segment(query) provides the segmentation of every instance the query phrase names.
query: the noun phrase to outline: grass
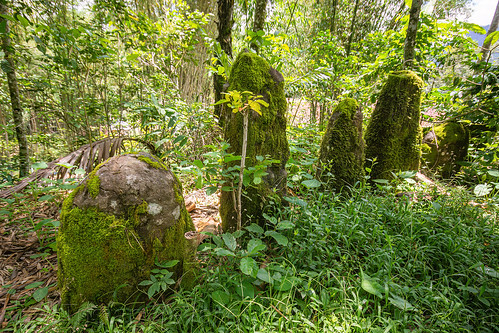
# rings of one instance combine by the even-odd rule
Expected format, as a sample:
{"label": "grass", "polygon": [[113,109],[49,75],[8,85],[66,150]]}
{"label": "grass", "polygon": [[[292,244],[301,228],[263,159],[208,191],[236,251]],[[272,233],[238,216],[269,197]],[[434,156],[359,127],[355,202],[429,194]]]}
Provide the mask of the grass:
{"label": "grass", "polygon": [[[302,193],[304,199],[286,207],[275,207],[273,214],[269,214],[269,228],[287,239],[279,245],[274,237],[268,237],[250,228],[244,235],[237,234],[239,246],[232,256],[216,255],[226,244],[220,236],[211,246],[205,246],[205,262],[201,284],[190,290],[181,290],[165,299],[135,308],[121,304],[102,306],[85,304],[76,315],[70,316],[58,306],[44,308],[46,315],[26,324],[20,319],[3,331],[26,332],[65,332],[76,331],[99,332],[476,332],[499,332],[499,235],[496,210],[470,205],[472,198],[463,190],[455,189],[448,195],[436,195],[429,198],[427,189],[416,189],[417,201],[410,201],[404,197],[396,198],[390,191],[376,194],[365,189],[357,189],[348,197],[314,191]],[[248,257],[245,245],[257,238],[267,248],[251,256],[260,268],[271,277],[251,276],[241,265],[242,258]]]}

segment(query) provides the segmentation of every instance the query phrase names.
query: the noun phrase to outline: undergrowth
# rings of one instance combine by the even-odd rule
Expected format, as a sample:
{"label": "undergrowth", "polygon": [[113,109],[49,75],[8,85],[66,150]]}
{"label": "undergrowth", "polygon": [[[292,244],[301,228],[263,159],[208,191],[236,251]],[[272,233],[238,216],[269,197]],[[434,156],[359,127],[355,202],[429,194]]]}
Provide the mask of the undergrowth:
{"label": "undergrowth", "polygon": [[410,332],[499,332],[499,232],[497,224],[497,213],[488,206],[473,206],[471,197],[463,190],[456,189],[447,194],[428,196],[428,189],[415,189],[415,199],[397,197],[389,192],[375,193],[364,188],[356,189],[348,196],[304,190],[301,200],[294,196],[287,207],[274,207],[274,213],[267,216],[267,233],[252,225],[242,232],[214,237],[211,243],[200,245],[200,255],[203,259],[201,282],[191,290],[181,290],[161,301],[153,301],[146,306],[135,308],[121,304],[102,306],[85,304],[76,315],[70,316],[60,307],[43,307],[46,315],[26,324],[19,320],[4,331],[27,332],[60,332],[75,331],[102,332]]}

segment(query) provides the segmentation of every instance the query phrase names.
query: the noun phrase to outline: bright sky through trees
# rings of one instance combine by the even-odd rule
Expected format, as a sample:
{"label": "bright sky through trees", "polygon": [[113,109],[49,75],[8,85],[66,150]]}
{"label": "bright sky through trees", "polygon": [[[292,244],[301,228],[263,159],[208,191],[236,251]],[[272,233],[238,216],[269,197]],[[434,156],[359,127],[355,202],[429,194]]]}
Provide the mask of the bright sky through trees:
{"label": "bright sky through trees", "polygon": [[478,24],[481,26],[486,26],[490,24],[492,20],[497,3],[498,0],[474,0],[472,6],[473,11],[471,17],[465,21]]}

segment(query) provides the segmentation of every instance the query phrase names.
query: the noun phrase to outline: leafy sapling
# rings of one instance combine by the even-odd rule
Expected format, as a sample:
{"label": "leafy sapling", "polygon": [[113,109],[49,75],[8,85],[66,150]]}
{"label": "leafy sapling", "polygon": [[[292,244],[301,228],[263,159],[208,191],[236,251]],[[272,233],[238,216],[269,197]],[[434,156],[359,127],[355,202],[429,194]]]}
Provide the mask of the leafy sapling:
{"label": "leafy sapling", "polygon": [[234,196],[235,209],[237,213],[237,230],[241,230],[242,212],[242,190],[246,158],[249,116],[251,109],[260,115],[262,114],[261,107],[268,107],[268,103],[264,101],[260,95],[255,96],[252,92],[246,91],[242,92],[236,91],[230,91],[226,93],[225,92],[226,98],[216,103],[215,105],[225,103],[231,108],[233,113],[240,113],[243,117],[243,137],[239,175],[239,181],[237,191]]}

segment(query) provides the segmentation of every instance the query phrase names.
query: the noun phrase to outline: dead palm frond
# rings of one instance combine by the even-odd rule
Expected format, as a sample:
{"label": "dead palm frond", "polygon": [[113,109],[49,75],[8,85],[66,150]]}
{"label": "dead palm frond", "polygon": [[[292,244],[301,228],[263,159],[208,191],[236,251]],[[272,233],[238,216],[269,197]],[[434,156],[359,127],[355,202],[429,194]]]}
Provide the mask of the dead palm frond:
{"label": "dead palm frond", "polygon": [[50,162],[46,168],[40,169],[30,175],[14,186],[0,192],[0,198],[5,198],[14,193],[18,193],[28,186],[30,183],[37,182],[43,179],[51,179],[55,180],[68,178],[72,173],[72,169],[82,169],[87,174],[92,171],[94,167],[119,153],[123,147],[123,141],[133,141],[142,143],[150,150],[152,154],[156,153],[154,145],[141,139],[126,137],[121,137],[117,138],[107,138],[85,145],[65,156]]}

